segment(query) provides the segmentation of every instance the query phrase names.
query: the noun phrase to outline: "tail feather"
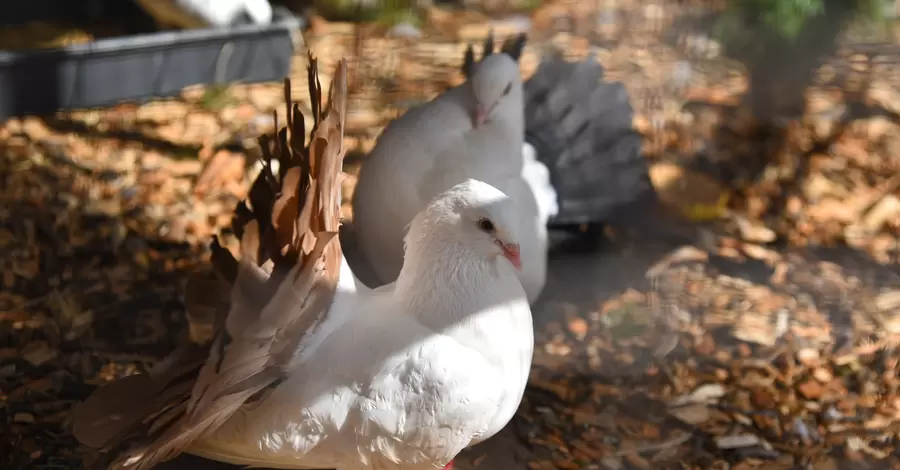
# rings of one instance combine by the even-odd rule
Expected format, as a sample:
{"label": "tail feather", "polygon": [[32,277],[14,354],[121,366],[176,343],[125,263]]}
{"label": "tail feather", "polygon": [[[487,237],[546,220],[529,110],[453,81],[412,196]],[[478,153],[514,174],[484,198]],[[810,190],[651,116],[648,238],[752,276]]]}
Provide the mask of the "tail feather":
{"label": "tail feather", "polygon": [[641,154],[642,138],[631,128],[634,114],[627,92],[621,83],[602,82],[603,70],[602,65],[591,59],[577,63],[570,63],[556,55],[544,61],[531,79],[525,83],[526,141],[535,148],[538,160],[547,166],[558,199],[559,211],[551,220],[550,224],[580,224],[607,221],[632,203],[652,193],[646,162]]}
{"label": "tail feather", "polygon": [[[260,396],[283,377],[288,364],[302,337],[323,319],[335,291],[342,264],[341,245],[333,241],[339,229],[340,203],[337,188],[344,154],[343,133],[346,110],[346,63],[339,61],[327,106],[321,107],[322,90],[317,78],[316,61],[310,56],[309,77],[314,123],[307,146],[303,118],[296,103],[291,107],[289,80],[285,80],[285,98],[288,105],[288,125],[273,137],[260,139],[265,166],[253,185],[246,203],[238,205],[232,225],[241,242],[240,261],[213,239],[211,266],[192,274],[187,286],[186,309],[191,320],[211,320],[214,337],[204,344],[192,343],[170,355],[148,374],[128,377],[98,389],[72,412],[72,432],[79,441],[106,453],[100,462],[111,469],[145,470],[176,456],[223,423],[244,404]],[[271,169],[277,161],[278,177]]]}

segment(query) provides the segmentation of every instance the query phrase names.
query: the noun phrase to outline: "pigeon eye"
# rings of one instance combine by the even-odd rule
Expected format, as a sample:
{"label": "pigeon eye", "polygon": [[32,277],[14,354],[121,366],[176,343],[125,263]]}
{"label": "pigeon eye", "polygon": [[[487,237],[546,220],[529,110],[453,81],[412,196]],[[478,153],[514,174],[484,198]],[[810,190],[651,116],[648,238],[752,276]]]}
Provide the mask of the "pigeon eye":
{"label": "pigeon eye", "polygon": [[478,221],[478,225],[479,229],[489,234],[495,232],[495,227],[493,222],[486,218],[483,218]]}
{"label": "pigeon eye", "polygon": [[505,96],[509,94],[511,90],[512,85],[511,81],[510,83],[508,83],[503,92],[503,96]]}

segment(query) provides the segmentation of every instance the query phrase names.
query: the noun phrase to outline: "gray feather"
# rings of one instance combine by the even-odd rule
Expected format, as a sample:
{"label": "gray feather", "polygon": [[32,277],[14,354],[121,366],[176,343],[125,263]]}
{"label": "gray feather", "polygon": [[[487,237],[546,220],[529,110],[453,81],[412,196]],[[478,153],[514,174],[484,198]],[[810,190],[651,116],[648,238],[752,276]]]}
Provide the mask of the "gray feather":
{"label": "gray feather", "polygon": [[558,195],[559,212],[550,224],[575,224],[606,221],[652,192],[646,163],[641,153],[642,137],[633,130],[632,123],[634,114],[627,91],[621,83],[603,82],[603,67],[592,59],[576,63],[567,62],[557,55],[546,58],[525,87],[526,141],[536,148],[538,159],[548,167],[552,184]]}

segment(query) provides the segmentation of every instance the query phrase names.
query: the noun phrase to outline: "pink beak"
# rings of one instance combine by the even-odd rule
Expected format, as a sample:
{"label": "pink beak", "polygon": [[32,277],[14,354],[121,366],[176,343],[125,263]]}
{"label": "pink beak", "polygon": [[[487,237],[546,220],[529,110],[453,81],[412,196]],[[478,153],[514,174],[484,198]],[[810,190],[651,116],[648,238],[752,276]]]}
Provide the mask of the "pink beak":
{"label": "pink beak", "polygon": [[517,270],[521,270],[521,263],[519,245],[515,244],[504,244],[501,245],[504,255]]}
{"label": "pink beak", "polygon": [[483,105],[477,103],[474,119],[474,127],[479,127],[486,121],[488,116],[488,112]]}

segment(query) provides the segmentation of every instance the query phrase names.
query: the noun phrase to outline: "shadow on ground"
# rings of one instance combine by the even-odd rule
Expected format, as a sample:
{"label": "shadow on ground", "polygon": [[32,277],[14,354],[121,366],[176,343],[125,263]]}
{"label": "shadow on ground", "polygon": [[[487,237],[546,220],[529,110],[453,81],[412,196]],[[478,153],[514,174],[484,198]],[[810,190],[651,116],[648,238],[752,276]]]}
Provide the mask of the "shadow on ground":
{"label": "shadow on ground", "polygon": [[202,258],[202,249],[159,237],[155,224],[147,215],[132,186],[111,184],[118,179],[115,172],[87,168],[65,157],[65,152],[45,152],[43,147],[13,139],[0,143],[0,179],[2,183],[0,221],[2,287],[0,293],[0,365],[4,405],[0,415],[0,469],[80,468],[80,459],[75,442],[63,425],[68,407],[89,395],[97,378],[146,368],[174,348],[184,332],[182,288],[186,276]]}

